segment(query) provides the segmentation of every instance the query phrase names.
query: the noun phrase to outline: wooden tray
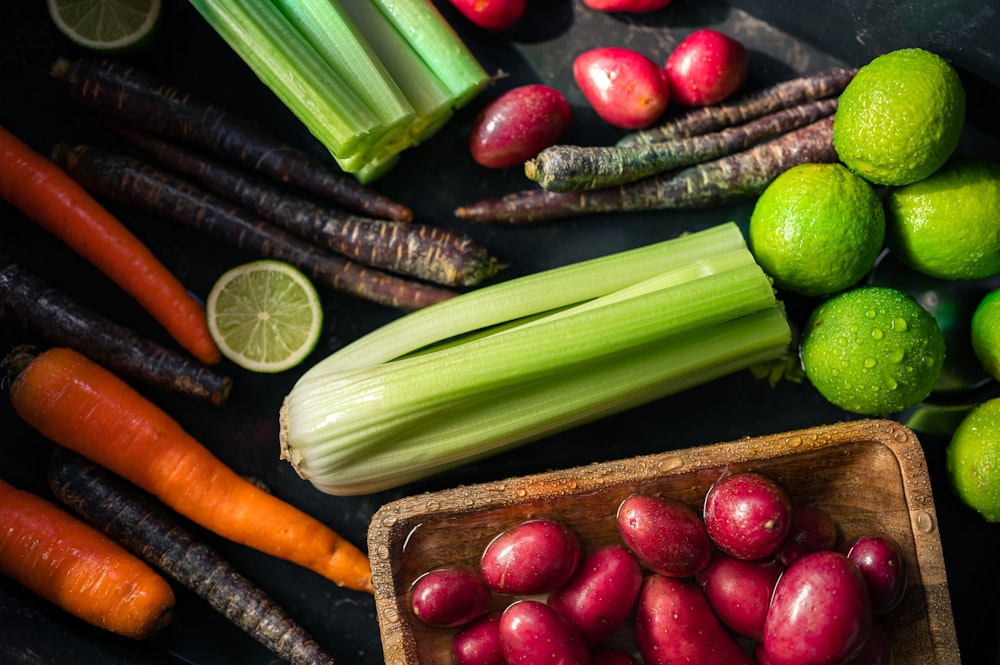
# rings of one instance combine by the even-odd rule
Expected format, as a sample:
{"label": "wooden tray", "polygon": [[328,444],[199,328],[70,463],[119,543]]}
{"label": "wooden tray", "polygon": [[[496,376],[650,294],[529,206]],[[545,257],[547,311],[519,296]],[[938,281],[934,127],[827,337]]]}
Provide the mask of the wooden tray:
{"label": "wooden tray", "polygon": [[843,539],[863,533],[884,533],[894,538],[903,550],[908,571],[909,588],[899,608],[878,619],[892,637],[896,665],[960,664],[959,655],[934,504],[923,451],[915,434],[894,421],[862,420],[584,466],[412,496],[383,505],[374,515],[368,535],[378,617],[386,665],[450,665],[450,631],[426,627],[414,618],[409,605],[409,587],[418,576],[435,566],[457,562],[476,564],[485,545],[499,532],[528,517],[551,517],[561,520],[579,536],[584,550],[618,540],[614,517],[619,503],[633,492],[662,493],[699,507],[706,489],[725,471],[759,470],[784,485],[796,504],[814,504],[827,510],[840,526]]}

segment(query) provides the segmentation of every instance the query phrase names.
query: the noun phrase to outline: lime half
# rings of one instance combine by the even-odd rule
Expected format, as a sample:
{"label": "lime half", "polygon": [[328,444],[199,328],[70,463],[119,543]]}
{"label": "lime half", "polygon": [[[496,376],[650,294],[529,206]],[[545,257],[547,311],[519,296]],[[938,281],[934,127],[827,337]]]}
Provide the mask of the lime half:
{"label": "lime half", "polygon": [[157,27],[162,11],[162,0],[48,0],[48,8],[50,16],[59,31],[76,44],[85,48],[102,52],[122,52],[136,47],[151,37]]}
{"label": "lime half", "polygon": [[271,260],[260,260],[238,266],[225,272],[212,287],[206,302],[206,312],[209,330],[224,356],[243,368],[256,372],[273,373],[284,371],[301,363],[315,347],[320,336],[323,317],[319,296],[311,281],[297,269],[285,263]]}

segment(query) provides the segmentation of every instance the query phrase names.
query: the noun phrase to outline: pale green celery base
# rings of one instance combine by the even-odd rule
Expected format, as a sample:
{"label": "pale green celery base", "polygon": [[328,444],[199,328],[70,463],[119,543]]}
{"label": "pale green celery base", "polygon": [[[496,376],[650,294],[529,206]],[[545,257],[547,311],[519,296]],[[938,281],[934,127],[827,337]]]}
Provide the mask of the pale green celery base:
{"label": "pale green celery base", "polygon": [[777,357],[785,351],[792,336],[783,309],[778,306],[705,329],[695,330],[581,369],[569,375],[545,378],[485,396],[465,407],[439,416],[397,438],[374,441],[362,456],[351,454],[339,460],[335,441],[328,442],[329,451],[310,450],[300,462],[296,470],[322,492],[340,495],[354,495],[385,490],[432,475],[678,392]]}
{"label": "pale green celery base", "polygon": [[706,256],[746,248],[744,237],[735,222],[728,222],[661,242],[551,269],[486,286],[405,315],[371,332],[320,361],[301,378],[308,383],[316,376],[321,382],[341,372],[358,369],[392,360],[430,345],[478,330],[597,298]]}

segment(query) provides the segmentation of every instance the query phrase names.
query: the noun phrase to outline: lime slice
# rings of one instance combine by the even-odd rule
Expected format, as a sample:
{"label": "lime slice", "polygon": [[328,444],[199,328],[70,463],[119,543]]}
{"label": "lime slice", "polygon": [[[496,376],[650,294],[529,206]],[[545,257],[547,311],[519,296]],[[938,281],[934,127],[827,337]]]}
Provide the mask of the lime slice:
{"label": "lime slice", "polygon": [[76,44],[91,50],[105,52],[119,52],[131,49],[146,41],[153,33],[159,21],[162,10],[162,0],[48,0],[48,8],[50,16],[59,31]]}
{"label": "lime slice", "polygon": [[284,371],[297,365],[305,359],[318,343],[322,325],[322,308],[316,289],[307,277],[297,269],[285,263],[271,260],[260,260],[238,266],[225,272],[212,287],[206,302],[207,320],[210,332],[224,356],[243,368],[256,372],[273,373]]}

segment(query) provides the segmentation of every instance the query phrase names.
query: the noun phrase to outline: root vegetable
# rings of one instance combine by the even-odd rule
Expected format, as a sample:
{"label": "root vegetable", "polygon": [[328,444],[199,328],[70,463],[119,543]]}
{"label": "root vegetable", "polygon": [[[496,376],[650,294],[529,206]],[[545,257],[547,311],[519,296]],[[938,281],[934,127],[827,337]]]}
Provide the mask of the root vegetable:
{"label": "root vegetable", "polygon": [[762,638],[764,622],[774,587],[785,567],[777,560],[772,558],[759,561],[749,561],[733,557],[721,551],[716,551],[707,567],[696,576],[696,580],[719,619],[731,630],[745,637],[758,641]]}
{"label": "root vegetable", "polygon": [[429,625],[443,627],[453,627],[467,624],[481,616],[488,609],[491,598],[490,591],[477,571],[469,566],[461,565],[455,565],[437,568],[426,573],[416,580],[413,585],[411,601],[413,612],[420,620]]}
{"label": "root vegetable", "polygon": [[474,24],[484,29],[496,32],[500,32],[510,29],[519,21],[526,11],[526,0],[450,0],[451,4],[467,19]]}
{"label": "root vegetable", "polygon": [[574,59],[573,66],[574,79],[595,112],[608,123],[624,129],[636,130],[648,127],[657,121],[666,109],[669,101],[669,90],[664,69],[643,54],[623,47],[599,47],[581,53]]}
{"label": "root vegetable", "polygon": [[671,0],[584,0],[584,4],[591,9],[598,11],[620,13],[644,13],[657,11],[671,4]]}
{"label": "root vegetable", "polygon": [[871,629],[872,615],[865,579],[855,564],[842,554],[834,551],[820,551],[805,556],[788,567],[777,583],[764,625],[763,646],[771,665],[839,665],[857,654],[865,643]]}
{"label": "root vegetable", "polygon": [[498,593],[516,595],[528,595],[551,592],[566,582],[575,572],[580,560],[580,545],[575,535],[564,525],[551,519],[532,519],[520,523],[497,536],[486,547],[481,558],[481,573],[488,587]]}
{"label": "root vegetable", "polygon": [[815,506],[807,505],[797,505],[794,511],[789,532],[784,541],[774,555],[786,566],[807,554],[818,551],[835,549],[838,538],[838,532],[837,525],[826,511]]}
{"label": "root vegetable", "polygon": [[711,29],[701,29],[689,35],[671,52],[665,64],[666,77],[669,85],[670,99],[680,105],[689,107],[716,104],[730,97],[743,85],[749,73],[749,55],[744,45],[732,37]]}
{"label": "root vegetable", "polygon": [[789,531],[793,509],[791,501],[784,489],[767,477],[754,472],[731,473],[717,481],[707,492],[704,505],[704,523],[709,535],[716,546],[732,556],[747,560],[758,560],[773,554],[784,541]]}
{"label": "root vegetable", "polygon": [[702,665],[754,665],[751,657],[727,631],[715,615],[705,596],[693,580],[654,575],[647,578],[641,591],[637,606],[635,632],[638,647],[645,665],[670,665],[676,663],[698,663]]}
{"label": "root vegetable", "polygon": [[633,494],[624,500],[617,511],[618,530],[625,545],[632,551],[643,566],[652,571],[665,576],[680,577],[694,575],[705,568],[710,561],[712,550],[711,542],[700,515],[687,505],[673,498],[660,496]]}
{"label": "root vegetable", "polygon": [[484,615],[470,623],[453,636],[452,643],[452,649],[455,665],[505,665],[499,626],[501,612],[495,611]]}
{"label": "root vegetable", "polygon": [[499,628],[504,656],[507,662],[522,665],[589,665],[589,651],[583,639],[568,621],[546,604],[533,600],[518,600],[506,608],[501,616]]}
{"label": "root vegetable", "polygon": [[575,575],[564,585],[550,595],[546,602],[574,625],[590,646],[597,646],[612,636],[632,613],[643,579],[643,572],[637,559],[622,545],[611,545],[593,551],[582,559]]}
{"label": "root vegetable", "polygon": [[907,573],[901,551],[897,543],[889,537],[880,535],[860,535],[845,544],[843,551],[850,560],[858,567],[865,579],[874,614],[883,614],[893,609],[902,599],[907,589]]}
{"label": "root vegetable", "polygon": [[471,130],[469,142],[470,154],[477,163],[488,168],[499,169],[521,164],[554,144],[571,123],[572,113],[567,100],[561,92],[549,86],[538,84],[530,84],[514,88],[502,94],[483,108],[478,115]]}

